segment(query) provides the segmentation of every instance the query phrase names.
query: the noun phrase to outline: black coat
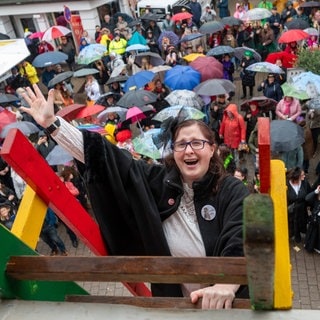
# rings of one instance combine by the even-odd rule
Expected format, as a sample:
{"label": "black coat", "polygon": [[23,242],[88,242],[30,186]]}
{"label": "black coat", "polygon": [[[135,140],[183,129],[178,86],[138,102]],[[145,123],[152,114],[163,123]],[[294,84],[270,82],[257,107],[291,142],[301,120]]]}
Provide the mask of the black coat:
{"label": "black coat", "polygon": [[241,65],[243,69],[242,70],[240,74],[242,81],[242,85],[251,87],[255,86],[255,72],[246,70],[247,67],[254,63],[256,63],[255,59],[253,57],[248,60],[245,57],[242,61]]}
{"label": "black coat", "polygon": [[[180,175],[176,168],[168,170],[163,165],[151,165],[142,160],[133,160],[130,153],[113,145],[98,134],[83,131],[85,164],[78,163],[78,167],[85,180],[89,196],[95,216],[99,225],[109,253],[113,255],[146,255],[169,256],[170,252],[162,227],[162,222],[177,211],[183,193],[183,189]],[[243,256],[242,227],[242,201],[248,194],[247,188],[238,180],[230,176],[224,179],[217,194],[213,195],[212,186],[218,182],[215,175],[207,174],[202,181],[193,183],[195,207],[199,225],[207,256]],[[152,291],[154,295],[163,296],[182,296],[180,285],[152,285]],[[201,211],[205,205],[212,205],[216,210],[216,218],[210,221],[202,219]]]}

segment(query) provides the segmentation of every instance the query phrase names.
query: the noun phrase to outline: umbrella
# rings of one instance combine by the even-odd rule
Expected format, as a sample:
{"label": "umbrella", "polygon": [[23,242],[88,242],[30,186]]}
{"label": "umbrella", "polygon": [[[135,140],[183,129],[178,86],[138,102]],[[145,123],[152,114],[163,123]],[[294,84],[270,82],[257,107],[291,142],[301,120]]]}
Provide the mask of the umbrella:
{"label": "umbrella", "polygon": [[68,55],[62,52],[58,51],[53,51],[51,52],[46,52],[39,55],[35,57],[36,58],[32,61],[32,65],[36,67],[41,68],[57,64],[65,61],[68,59]]}
{"label": "umbrella", "polygon": [[316,28],[310,27],[306,28],[302,30],[307,33],[311,36],[319,36],[319,32]]}
{"label": "umbrella", "polygon": [[206,23],[202,24],[199,30],[200,33],[207,34],[216,33],[224,29],[225,25],[222,22],[218,21],[211,21],[207,22],[204,22]]}
{"label": "umbrella", "polygon": [[120,119],[120,121],[123,121],[128,110],[129,109],[118,106],[113,106],[107,108],[100,113],[98,114],[97,119],[98,119],[100,123],[105,123],[108,118],[108,115],[111,113],[116,113],[119,115]]}
{"label": "umbrella", "polygon": [[136,20],[132,20],[132,21],[128,23],[128,27],[131,28],[136,27],[134,26],[138,25],[142,23],[141,20],[137,19]]}
{"label": "umbrella", "polygon": [[113,83],[116,82],[123,82],[127,81],[128,77],[129,76],[123,75],[117,75],[119,76],[110,77],[106,84],[108,85]]}
{"label": "umbrella", "polygon": [[294,64],[297,58],[297,56],[293,54],[288,53],[284,51],[280,51],[280,52],[269,53],[265,60],[267,62],[269,62],[275,64],[278,59],[280,59],[284,68],[290,68],[294,67]]}
{"label": "umbrella", "polygon": [[258,97],[253,97],[249,100],[246,100],[240,104],[240,107],[241,111],[246,111],[248,110],[251,103],[254,102],[258,104],[258,107],[261,111],[266,112],[267,112],[271,110],[275,110],[276,106],[278,103],[276,100],[262,96],[256,96]]}
{"label": "umbrella", "polygon": [[95,102],[95,104],[101,105],[107,107],[111,106],[107,103],[107,101],[108,97],[111,96],[113,97],[114,101],[120,100],[119,99],[121,95],[120,94],[120,93],[111,92],[107,92],[99,97]]}
{"label": "umbrella", "polygon": [[42,39],[42,37],[44,33],[44,32],[39,31],[39,32],[32,33],[28,38],[31,39]]}
{"label": "umbrella", "polygon": [[313,98],[306,102],[308,103],[305,104],[308,109],[320,110],[320,96]]}
{"label": "umbrella", "polygon": [[127,46],[125,51],[127,52],[134,51],[146,51],[150,50],[149,46],[141,44],[137,43],[139,44],[135,44],[128,46]]}
{"label": "umbrella", "polygon": [[223,78],[223,67],[222,63],[215,58],[210,56],[206,56],[202,57],[199,57],[190,63],[189,66],[201,73],[201,82],[205,81],[206,80],[215,78],[220,79],[218,78]]}
{"label": "umbrella", "polygon": [[299,2],[299,7],[306,8],[315,8],[320,7],[320,2],[318,1],[308,1],[300,3]]}
{"label": "umbrella", "polygon": [[164,82],[164,78],[165,72],[171,69],[172,69],[172,67],[167,65],[161,65],[154,67],[148,70],[151,71],[154,73],[155,73],[155,80],[159,78],[162,81],[160,82]]}
{"label": "umbrella", "polygon": [[40,130],[34,123],[27,121],[17,121],[9,124],[4,127],[3,128],[0,135],[1,138],[5,138],[8,134],[11,129],[18,129],[26,136],[28,136],[32,134],[40,131]]}
{"label": "umbrella", "polygon": [[128,78],[124,85],[123,91],[126,92],[130,90],[132,90],[139,89],[143,87],[151,81],[152,81],[155,76],[155,74],[151,71],[144,70],[139,72],[138,72]]}
{"label": "umbrella", "polygon": [[118,12],[114,14],[113,17],[116,22],[119,16],[121,16],[125,22],[126,21],[127,23],[131,23],[133,21],[133,17],[126,13],[120,12]]}
{"label": "umbrella", "polygon": [[0,105],[2,105],[14,102],[21,101],[19,100],[21,99],[16,96],[12,94],[8,94],[0,93]]}
{"label": "umbrella", "polygon": [[183,11],[188,11],[186,12],[192,13],[192,11],[190,7],[186,5],[173,5],[172,8],[172,13],[174,14],[179,13]]}
{"label": "umbrella", "polygon": [[47,41],[51,41],[55,39],[59,38],[68,34],[72,32],[71,30],[63,26],[52,26],[45,31],[42,37],[42,40]]}
{"label": "umbrella", "polygon": [[[304,91],[308,94],[309,98],[320,95],[320,75],[314,74],[313,72],[309,71],[307,72],[303,72],[297,75],[293,76],[290,80],[290,84],[295,88],[298,90]],[[313,90],[314,92],[311,91]]]}
{"label": "umbrella", "polygon": [[170,106],[163,109],[156,114],[152,119],[157,121],[162,122],[171,117],[178,117],[176,116],[181,115],[185,116],[185,119],[195,119],[199,120],[204,118],[205,114],[198,109],[190,106],[174,105],[175,106]]}
{"label": "umbrella", "polygon": [[283,69],[276,65],[269,62],[256,62],[258,63],[254,63],[247,67],[246,70],[250,71],[268,73],[274,73],[278,74],[285,73]]}
{"label": "umbrella", "polygon": [[221,21],[225,26],[229,25],[227,26],[238,26],[244,23],[243,22],[241,19],[236,18],[232,16],[227,16],[229,17],[225,17],[221,19]]}
{"label": "umbrella", "polygon": [[218,46],[211,49],[207,52],[206,56],[217,56],[226,54],[230,54],[234,53],[234,48],[233,48],[230,46]]}
{"label": "umbrella", "polygon": [[161,153],[153,141],[152,134],[147,133],[152,130],[152,129],[148,131],[143,133],[132,140],[132,142],[135,152],[141,155],[143,155],[155,160],[161,158]]}
{"label": "umbrella", "polygon": [[60,165],[64,165],[73,160],[73,156],[63,148],[59,145],[56,145],[50,152],[47,156],[46,159],[49,165],[53,166]]}
{"label": "umbrella", "polygon": [[165,98],[166,101],[172,106],[178,105],[188,107],[193,107],[198,109],[201,110],[204,105],[204,103],[200,96],[195,92],[190,90],[174,90],[168,94]]}
{"label": "umbrella", "polygon": [[225,94],[232,92],[235,92],[235,86],[230,80],[222,79],[210,79],[203,82],[202,82],[193,89],[197,94],[207,96],[215,96]]}
{"label": "umbrella", "polygon": [[30,55],[28,48],[24,39],[12,39],[7,40],[0,40],[0,77],[4,74],[19,63]]}
{"label": "umbrella", "polygon": [[74,72],[73,77],[84,77],[88,75],[91,75],[99,73],[99,70],[98,70],[94,68],[82,68],[84,69],[80,69]]}
{"label": "umbrella", "polygon": [[151,13],[145,13],[144,15],[140,17],[141,20],[152,21],[158,21],[161,17],[161,15],[159,15]]}
{"label": "umbrella", "polygon": [[201,73],[188,66],[176,65],[165,73],[164,82],[171,90],[184,89],[191,90],[200,83],[201,77]]}
{"label": "umbrella", "polygon": [[253,49],[252,49],[248,47],[236,47],[234,53],[235,57],[239,59],[239,60],[243,60],[242,59],[244,55],[245,51],[251,51],[253,54],[254,59],[257,61],[261,61],[261,55]]}
{"label": "umbrella", "polygon": [[265,19],[270,17],[272,14],[270,10],[263,8],[255,8],[248,10],[243,16],[241,19],[245,21],[248,20],[253,21]]}
{"label": "umbrella", "polygon": [[271,150],[271,151],[276,152],[288,152],[293,150],[302,145],[305,141],[303,128],[297,124],[291,121],[285,120],[272,120],[270,126]]}
{"label": "umbrella", "polygon": [[160,49],[162,46],[163,38],[168,38],[170,42],[170,44],[176,46],[179,42],[180,38],[172,31],[162,31],[158,39],[158,45]]}
{"label": "umbrella", "polygon": [[2,33],[0,33],[0,40],[4,40],[9,39],[11,38],[7,35]]}
{"label": "umbrella", "polygon": [[16,121],[16,114],[8,110],[5,109],[0,112],[0,131],[6,126],[9,124],[17,122]]}
{"label": "umbrella", "polygon": [[200,33],[190,33],[192,34],[188,34],[184,36],[180,39],[179,43],[191,41],[204,36],[204,34]]}
{"label": "umbrella", "polygon": [[127,65],[125,64],[121,65],[120,65],[116,67],[112,70],[112,72],[110,76],[110,78],[115,77],[122,75],[126,75],[127,73]]}
{"label": "umbrella", "polygon": [[83,108],[76,114],[75,119],[85,118],[99,113],[103,111],[105,108],[104,106],[98,105],[97,104],[90,106],[85,106],[87,107]]}
{"label": "umbrella", "polygon": [[62,82],[72,77],[73,75],[73,71],[65,71],[67,72],[60,73],[54,76],[54,78],[49,81],[48,86],[48,87],[52,87],[57,84]]}
{"label": "umbrella", "polygon": [[117,103],[117,105],[128,108],[132,106],[136,106],[140,107],[157,101],[157,95],[149,91],[140,89],[141,90],[130,91],[126,92],[120,99]]}
{"label": "umbrella", "polygon": [[310,27],[310,24],[306,21],[302,19],[292,19],[292,20],[286,23],[285,26],[288,30],[294,29],[298,29],[302,30],[307,28]]}
{"label": "umbrella", "polygon": [[98,133],[102,135],[106,135],[108,134],[104,127],[100,126],[101,125],[89,124],[83,124],[76,127],[80,130],[85,130]]}
{"label": "umbrella", "polygon": [[299,29],[293,29],[286,31],[283,33],[281,35],[278,40],[279,43],[288,43],[298,41],[300,41],[309,37],[309,34]]}
{"label": "umbrella", "polygon": [[191,62],[195,60],[197,58],[201,56],[205,56],[204,54],[200,53],[193,53],[183,56],[183,59],[190,63]]}
{"label": "umbrella", "polygon": [[282,84],[281,86],[283,93],[284,96],[288,96],[296,98],[301,100],[305,100],[309,99],[309,97],[305,91],[301,91],[301,90],[295,88],[293,85],[286,82],[287,83]]}
{"label": "umbrella", "polygon": [[174,14],[171,18],[171,20],[175,22],[185,20],[191,18],[192,18],[193,15],[189,12],[187,11],[183,11],[185,12],[181,12]]}
{"label": "umbrella", "polygon": [[74,120],[79,111],[86,107],[86,105],[80,104],[71,104],[59,110],[56,114],[56,115],[61,117],[65,119],[66,121],[70,121]]}
{"label": "umbrella", "polygon": [[156,53],[152,52],[140,52],[142,53],[138,53],[135,57],[135,63],[136,63],[141,66],[142,61],[141,63],[143,57],[148,57],[149,59],[150,64],[153,66],[163,65],[164,63],[164,61],[160,55]]}
{"label": "umbrella", "polygon": [[128,120],[132,123],[139,122],[141,120],[146,118],[146,116],[143,112],[142,110],[135,106],[132,107],[128,109],[127,110],[126,116],[126,120]]}
{"label": "umbrella", "polygon": [[83,64],[87,65],[97,60],[101,59],[103,55],[107,52],[107,48],[103,45],[99,44],[90,44],[82,49],[79,54],[78,57],[77,63],[79,64]]}

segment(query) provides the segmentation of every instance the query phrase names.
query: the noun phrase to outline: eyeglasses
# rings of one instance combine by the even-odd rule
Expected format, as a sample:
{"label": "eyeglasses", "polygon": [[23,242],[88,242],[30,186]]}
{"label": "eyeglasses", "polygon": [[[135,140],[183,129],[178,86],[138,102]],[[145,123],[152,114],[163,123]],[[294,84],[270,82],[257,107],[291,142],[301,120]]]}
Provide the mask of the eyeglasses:
{"label": "eyeglasses", "polygon": [[194,150],[200,150],[204,148],[205,143],[212,144],[208,141],[206,140],[196,139],[198,140],[194,140],[187,142],[177,142],[172,144],[172,147],[174,151],[178,152],[185,151],[187,147],[188,146],[189,146]]}

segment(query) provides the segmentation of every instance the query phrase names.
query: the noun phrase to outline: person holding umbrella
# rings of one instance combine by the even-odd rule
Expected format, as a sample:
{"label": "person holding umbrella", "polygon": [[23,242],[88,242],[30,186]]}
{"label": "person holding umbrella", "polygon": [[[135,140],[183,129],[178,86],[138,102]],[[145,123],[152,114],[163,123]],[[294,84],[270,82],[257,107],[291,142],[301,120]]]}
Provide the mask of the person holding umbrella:
{"label": "person holding umbrella", "polygon": [[244,52],[244,56],[242,60],[240,66],[241,64],[242,69],[240,73],[240,77],[242,82],[242,87],[243,93],[241,97],[241,99],[245,99],[247,95],[247,87],[249,87],[249,94],[251,99],[253,95],[253,88],[255,85],[255,72],[246,70],[247,67],[256,62],[253,56],[253,52],[247,50]]}
{"label": "person holding umbrella", "polygon": [[[81,131],[54,115],[52,91],[46,100],[38,87],[34,85],[35,95],[29,87],[27,91],[31,98],[25,97],[31,107],[23,109],[33,116],[38,123],[53,135],[54,139],[77,159],[81,175],[86,178],[86,184],[96,220],[111,255],[200,256],[243,256],[243,224],[242,211],[244,198],[249,195],[247,188],[239,180],[226,174],[222,162],[216,152],[216,142],[212,131],[202,120],[170,118],[164,123],[160,142],[166,150],[170,151],[163,164],[154,165],[132,159],[127,152],[116,147],[99,134],[85,130]],[[203,287],[199,285],[177,284],[157,284],[151,283],[152,296],[190,297],[192,303],[196,303],[202,297],[202,309],[214,309],[231,308],[236,294],[242,292],[242,287],[238,284],[215,284]]]}

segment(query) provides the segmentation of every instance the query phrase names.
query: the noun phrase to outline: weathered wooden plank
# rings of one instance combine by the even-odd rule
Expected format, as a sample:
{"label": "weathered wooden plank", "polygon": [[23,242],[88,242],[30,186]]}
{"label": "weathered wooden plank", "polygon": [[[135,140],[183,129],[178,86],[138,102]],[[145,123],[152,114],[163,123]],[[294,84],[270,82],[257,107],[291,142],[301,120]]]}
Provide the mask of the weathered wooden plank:
{"label": "weathered wooden plank", "polygon": [[273,309],[273,299],[274,293],[273,289],[274,277],[274,231],[273,204],[269,195],[257,194],[251,194],[244,200],[244,247],[247,264],[247,272],[250,298],[252,307],[257,310],[269,310]]}
{"label": "weathered wooden plank", "polygon": [[[89,296],[67,296],[65,300],[69,302],[88,303],[101,303],[114,304],[129,305],[138,307],[149,308],[161,308],[184,309],[201,309],[202,299],[199,299],[197,303],[193,304],[189,298],[176,298],[172,297],[168,298],[164,297],[141,297],[119,296],[97,296],[91,295]],[[242,309],[250,309],[251,305],[249,299],[238,299],[236,298],[233,303],[233,308]]]}
{"label": "weathered wooden plank", "polygon": [[63,280],[84,281],[121,281],[134,282],[138,281],[156,283],[234,283],[245,284],[247,283],[245,258],[218,257],[196,258],[158,257],[118,257],[114,256],[104,257],[38,257],[18,256],[16,257],[11,257],[7,265],[7,274],[15,279],[20,279],[54,280],[57,281]]}

